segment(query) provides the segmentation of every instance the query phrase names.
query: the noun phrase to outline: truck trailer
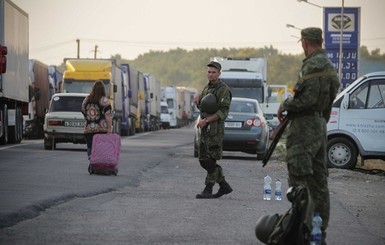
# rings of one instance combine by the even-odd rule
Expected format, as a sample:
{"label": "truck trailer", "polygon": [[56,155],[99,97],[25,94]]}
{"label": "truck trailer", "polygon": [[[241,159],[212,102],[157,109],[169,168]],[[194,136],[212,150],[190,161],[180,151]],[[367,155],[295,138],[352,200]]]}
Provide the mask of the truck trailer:
{"label": "truck trailer", "polygon": [[1,64],[0,81],[0,144],[15,143],[20,143],[22,139],[23,129],[23,108],[28,108],[29,96],[28,82],[29,38],[29,15],[10,0],[0,0],[0,45],[1,55],[0,60]]}
{"label": "truck trailer", "polygon": [[130,135],[134,135],[136,130],[136,120],[138,104],[138,93],[139,89],[138,84],[138,71],[129,64],[121,64],[122,78],[122,102],[123,100],[122,107],[123,114],[122,121],[122,135],[125,136]]}
{"label": "truck trailer", "polygon": [[161,115],[160,108],[160,81],[152,74],[148,73],[144,73],[145,91],[144,95],[145,99],[145,111],[147,119],[148,124],[145,125],[145,131],[155,131],[160,129],[160,113]]}
{"label": "truck trailer", "polygon": [[43,131],[43,127],[45,114],[48,109],[50,100],[53,93],[53,89],[50,85],[47,65],[37,60],[31,59],[29,62],[29,72],[30,100],[28,106],[28,115],[23,115],[24,123],[24,137],[29,138],[37,139],[38,138],[43,138],[44,134]]}

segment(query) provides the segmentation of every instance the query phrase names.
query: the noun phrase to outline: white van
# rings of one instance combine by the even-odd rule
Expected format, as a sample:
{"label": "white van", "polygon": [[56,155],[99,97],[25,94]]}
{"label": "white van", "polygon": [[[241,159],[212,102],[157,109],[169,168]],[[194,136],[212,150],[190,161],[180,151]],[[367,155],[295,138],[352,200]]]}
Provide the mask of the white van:
{"label": "white van", "polygon": [[327,125],[328,135],[327,155],[329,167],[353,169],[357,162],[357,157],[359,153],[362,159],[381,159],[385,160],[385,71],[381,71],[367,74],[359,78],[339,94],[335,100],[333,106],[330,119]]}

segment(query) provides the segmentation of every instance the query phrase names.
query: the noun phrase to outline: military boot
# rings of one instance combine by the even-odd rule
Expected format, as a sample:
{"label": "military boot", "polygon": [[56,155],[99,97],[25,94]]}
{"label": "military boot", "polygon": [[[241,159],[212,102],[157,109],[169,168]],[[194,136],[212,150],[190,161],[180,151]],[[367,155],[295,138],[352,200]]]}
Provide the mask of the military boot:
{"label": "military boot", "polygon": [[213,187],[214,185],[210,183],[206,184],[206,185],[204,189],[201,193],[196,195],[196,198],[199,199],[208,199],[213,198],[212,191],[213,191]]}
{"label": "military boot", "polygon": [[222,181],[218,183],[220,187],[217,193],[213,195],[214,198],[218,198],[226,194],[228,194],[232,192],[233,190],[230,186],[225,180],[224,177]]}

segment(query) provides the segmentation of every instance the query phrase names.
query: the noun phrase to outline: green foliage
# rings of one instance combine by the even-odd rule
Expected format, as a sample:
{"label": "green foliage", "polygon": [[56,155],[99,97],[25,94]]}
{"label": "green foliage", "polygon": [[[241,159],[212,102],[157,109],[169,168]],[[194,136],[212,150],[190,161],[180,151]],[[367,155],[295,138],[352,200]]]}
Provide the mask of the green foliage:
{"label": "green foliage", "polygon": [[[123,59],[119,53],[111,57],[116,60],[118,64],[124,63],[128,63],[144,73],[150,73],[155,75],[161,82],[161,86],[181,86],[201,88],[207,83],[206,70],[206,66],[211,57],[264,57],[267,61],[267,78],[268,84],[285,84],[293,88],[298,78],[298,72],[302,64],[302,60],[305,58],[303,54],[295,55],[283,54],[271,46],[269,47],[265,46],[264,48],[242,48],[238,49],[234,48],[210,49],[196,49],[189,51],[179,48],[166,51],[151,51],[139,56],[134,60]],[[360,67],[364,68],[367,62],[372,67],[374,67],[373,62],[379,67],[385,63],[385,54],[381,54],[378,48],[370,52],[364,45],[360,49]],[[370,69],[361,69],[364,75],[366,71],[370,72]],[[59,68],[65,68],[63,63]]]}
{"label": "green foliage", "polygon": [[385,62],[385,54],[381,54],[380,49],[377,49],[379,48],[372,50],[369,54],[369,52],[366,46],[361,46],[360,49],[360,56],[368,60],[376,61],[380,61]]}
{"label": "green foliage", "polygon": [[167,52],[161,51],[154,51],[141,55],[136,59],[131,61],[120,59],[119,54],[113,57],[120,63],[128,62],[141,71],[151,73],[160,79],[162,86],[183,86],[199,88],[203,86],[207,81],[206,76],[206,65],[210,60],[211,57],[263,57],[267,59],[268,67],[268,83],[273,84],[287,84],[293,87],[298,77],[297,73],[303,59],[303,55],[287,55],[281,54],[271,46],[258,49],[252,48],[247,48],[237,49],[233,48],[213,49],[196,49],[189,51],[179,48],[171,50]]}

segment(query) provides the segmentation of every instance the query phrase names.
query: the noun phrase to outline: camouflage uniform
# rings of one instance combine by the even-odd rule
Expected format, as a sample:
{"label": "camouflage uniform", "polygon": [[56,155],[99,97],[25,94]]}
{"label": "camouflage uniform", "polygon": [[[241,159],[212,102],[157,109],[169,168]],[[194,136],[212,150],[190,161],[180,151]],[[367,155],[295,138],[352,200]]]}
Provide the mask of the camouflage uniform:
{"label": "camouflage uniform", "polygon": [[326,155],[327,133],[326,124],[330,117],[332,104],[337,94],[340,84],[335,69],[327,57],[325,50],[318,49],[303,60],[303,64],[301,70],[299,80],[295,88],[295,96],[286,100],[282,103],[282,110],[287,111],[291,121],[287,131],[287,154],[286,158],[289,175],[289,186],[296,186],[300,185],[308,187],[315,205],[315,211],[319,211],[323,220],[322,226],[322,230],[325,231],[328,225],[330,212],[330,203],[327,176],[328,178],[327,159]]}
{"label": "camouflage uniform", "polygon": [[[202,167],[208,171],[205,183],[206,185],[210,183],[213,184],[221,182],[224,178],[222,169],[217,163],[216,165],[216,160],[220,160],[222,157],[222,144],[224,133],[224,122],[228,114],[231,101],[231,94],[228,86],[219,80],[219,82],[215,84],[209,83],[203,90],[200,96],[202,98],[209,93],[213,93],[216,97],[218,101],[219,105],[219,109],[215,114],[220,118],[216,121],[210,122],[208,126],[200,130],[201,134],[199,140],[198,156]],[[208,114],[203,112],[201,115],[202,118],[207,118]],[[208,152],[207,152],[205,143],[207,143]]]}

